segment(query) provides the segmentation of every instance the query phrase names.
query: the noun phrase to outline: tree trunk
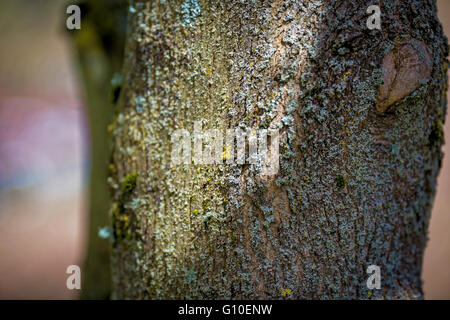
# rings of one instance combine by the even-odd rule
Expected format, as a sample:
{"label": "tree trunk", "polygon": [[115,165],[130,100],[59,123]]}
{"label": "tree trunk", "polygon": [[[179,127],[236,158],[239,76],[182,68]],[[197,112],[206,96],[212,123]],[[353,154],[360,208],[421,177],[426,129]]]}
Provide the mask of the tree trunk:
{"label": "tree trunk", "polygon": [[[421,267],[430,213],[441,159],[442,127],[446,111],[446,76],[448,47],[436,14],[436,4],[433,0],[381,1],[381,30],[368,30],[366,10],[373,0],[335,1],[304,0],[246,1],[155,0],[130,2],[124,68],[124,86],[119,102],[119,112],[111,125],[113,144],[111,185],[114,191],[111,212],[114,234],[112,264],[114,298],[161,298],[364,299],[368,298],[401,299],[422,298]],[[279,171],[266,173],[264,166],[250,161],[225,163],[229,156],[225,148],[223,164],[173,164],[173,137],[182,129],[193,135],[200,120],[203,130],[217,129],[225,135],[225,130],[239,128],[251,130],[279,130]],[[367,267],[377,264],[381,271],[381,289],[369,289]],[[191,157],[199,156],[195,145]]]}

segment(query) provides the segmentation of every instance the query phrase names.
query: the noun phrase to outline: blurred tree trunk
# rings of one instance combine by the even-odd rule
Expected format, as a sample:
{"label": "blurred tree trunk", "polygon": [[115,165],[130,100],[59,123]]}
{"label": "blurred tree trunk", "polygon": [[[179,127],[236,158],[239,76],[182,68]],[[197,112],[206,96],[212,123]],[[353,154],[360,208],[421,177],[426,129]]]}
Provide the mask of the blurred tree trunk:
{"label": "blurred tree trunk", "polygon": [[110,255],[109,243],[98,236],[99,229],[110,225],[108,214],[110,198],[107,182],[110,151],[107,127],[111,122],[113,117],[115,108],[114,104],[120,92],[120,74],[122,65],[126,25],[126,0],[86,0],[78,2],[82,15],[80,30],[70,31],[74,36],[74,42],[78,55],[81,72],[81,78],[87,104],[91,142],[90,151],[91,155],[89,193],[89,225],[87,254],[82,274],[82,289],[81,298],[88,299],[109,299],[111,290]]}
{"label": "blurred tree trunk", "polygon": [[[382,1],[382,30],[368,30],[366,10],[373,0],[335,1],[304,0],[246,1],[155,0],[130,2],[124,68],[124,87],[118,103],[118,114],[110,126],[113,142],[110,186],[114,189],[111,213],[115,240],[112,254],[113,298],[396,298],[409,299],[422,298],[421,267],[430,213],[441,159],[442,127],[446,111],[446,77],[448,46],[437,18],[435,0]],[[178,128],[194,133],[194,121],[202,121],[203,129],[276,128],[280,130],[280,170],[274,175],[263,175],[261,165],[171,165],[171,137]],[[370,264],[381,267],[381,289],[369,289],[366,284]]]}

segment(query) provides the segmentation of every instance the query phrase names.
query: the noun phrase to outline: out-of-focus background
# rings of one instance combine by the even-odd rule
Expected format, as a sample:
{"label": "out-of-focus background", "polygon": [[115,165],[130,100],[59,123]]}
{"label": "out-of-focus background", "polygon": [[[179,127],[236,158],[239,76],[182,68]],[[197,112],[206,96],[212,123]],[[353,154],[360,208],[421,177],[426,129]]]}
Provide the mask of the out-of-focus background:
{"label": "out-of-focus background", "polygon": [[87,204],[88,166],[88,129],[76,62],[76,53],[65,25],[67,1],[53,0],[1,0],[0,5],[0,298],[16,298],[59,299],[76,298],[79,292],[66,289],[66,267],[73,264],[81,266],[86,244]]}
{"label": "out-of-focus background", "polygon": [[[86,252],[87,222],[87,198],[89,146],[87,121],[83,104],[83,91],[80,86],[76,54],[65,26],[67,1],[49,0],[2,0],[0,6],[0,299],[76,299],[80,292],[66,289],[66,267],[73,264],[81,266]],[[425,255],[423,274],[425,297],[429,299],[450,299],[450,214],[450,127],[448,118],[445,130],[447,145],[442,149],[446,154],[438,181],[438,190],[432,214],[428,246]],[[447,35],[450,35],[450,0],[438,0],[439,16]]]}

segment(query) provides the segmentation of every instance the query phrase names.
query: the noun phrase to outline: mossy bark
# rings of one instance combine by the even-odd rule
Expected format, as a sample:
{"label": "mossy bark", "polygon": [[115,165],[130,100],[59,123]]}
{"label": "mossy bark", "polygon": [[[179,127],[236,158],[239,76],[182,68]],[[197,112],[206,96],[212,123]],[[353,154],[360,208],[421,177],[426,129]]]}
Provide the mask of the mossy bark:
{"label": "mossy bark", "polygon": [[109,243],[98,236],[99,229],[110,225],[108,214],[111,199],[107,181],[110,152],[107,126],[111,123],[115,111],[114,100],[118,94],[120,89],[119,85],[112,86],[111,81],[115,73],[121,72],[126,28],[126,0],[85,0],[77,3],[81,8],[82,17],[80,30],[69,31],[73,36],[74,44],[78,54],[78,58],[81,69],[81,76],[87,107],[91,142],[90,153],[89,203],[88,204],[89,216],[88,247],[87,254],[82,272],[82,284],[81,299],[109,299],[111,291],[110,253]]}
{"label": "mossy bark", "polygon": [[[430,0],[382,1],[382,30],[367,28],[369,0],[341,1],[250,0],[246,1],[157,0],[153,1],[130,1],[124,72],[124,87],[119,103],[119,112],[110,127],[113,140],[111,186],[114,191],[111,213],[115,236],[112,257],[114,298],[238,298],[409,299],[422,298],[421,267],[431,207],[441,160],[442,126],[446,111],[446,76],[448,47],[436,14],[436,3]],[[202,121],[203,129],[247,129],[278,128],[280,132],[280,170],[274,175],[263,175],[261,166],[251,164],[195,165],[171,165],[171,137],[175,130],[184,129],[192,133],[195,121]],[[378,265],[381,269],[381,289],[367,289],[368,265]]]}

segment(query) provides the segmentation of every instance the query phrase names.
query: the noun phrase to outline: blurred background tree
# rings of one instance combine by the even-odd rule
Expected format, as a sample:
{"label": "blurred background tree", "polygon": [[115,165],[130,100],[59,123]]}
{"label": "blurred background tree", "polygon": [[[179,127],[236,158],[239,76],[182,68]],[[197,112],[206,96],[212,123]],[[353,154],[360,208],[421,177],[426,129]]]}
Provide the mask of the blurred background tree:
{"label": "blurred background tree", "polygon": [[121,76],[126,29],[126,0],[85,0],[78,3],[82,13],[82,26],[80,30],[68,31],[74,34],[74,38],[81,66],[82,82],[85,89],[87,107],[89,115],[91,142],[91,161],[89,192],[89,227],[88,248],[86,260],[83,270],[83,277],[81,298],[92,299],[104,299],[109,298],[111,280],[109,243],[98,235],[100,229],[110,225],[108,214],[110,199],[107,183],[110,148],[110,142],[108,138],[107,127],[112,121],[115,110],[115,104],[120,94],[121,84]]}

